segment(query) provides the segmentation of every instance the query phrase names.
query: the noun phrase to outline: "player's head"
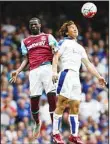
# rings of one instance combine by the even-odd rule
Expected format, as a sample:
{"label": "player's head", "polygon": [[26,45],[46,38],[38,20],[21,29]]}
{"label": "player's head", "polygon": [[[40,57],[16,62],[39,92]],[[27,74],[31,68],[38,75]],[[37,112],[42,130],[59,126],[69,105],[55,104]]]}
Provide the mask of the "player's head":
{"label": "player's head", "polygon": [[39,34],[40,32],[41,27],[41,23],[39,19],[35,17],[31,19],[30,19],[29,23],[29,27],[31,31],[32,34],[35,35]]}
{"label": "player's head", "polygon": [[67,37],[67,36],[72,38],[75,39],[78,35],[78,31],[77,27],[73,21],[69,21],[65,23],[61,26],[61,27],[59,31],[61,36],[66,37]]}

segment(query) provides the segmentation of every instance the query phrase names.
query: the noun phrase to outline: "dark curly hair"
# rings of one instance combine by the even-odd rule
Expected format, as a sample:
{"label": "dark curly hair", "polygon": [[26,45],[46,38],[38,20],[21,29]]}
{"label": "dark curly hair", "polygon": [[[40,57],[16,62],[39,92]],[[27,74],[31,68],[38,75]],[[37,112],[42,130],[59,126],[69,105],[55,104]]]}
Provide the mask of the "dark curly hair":
{"label": "dark curly hair", "polygon": [[73,25],[71,24],[76,24],[72,21],[67,21],[69,22],[65,22],[61,27],[59,31],[60,36],[66,37],[68,35],[66,34],[68,31],[68,26]]}

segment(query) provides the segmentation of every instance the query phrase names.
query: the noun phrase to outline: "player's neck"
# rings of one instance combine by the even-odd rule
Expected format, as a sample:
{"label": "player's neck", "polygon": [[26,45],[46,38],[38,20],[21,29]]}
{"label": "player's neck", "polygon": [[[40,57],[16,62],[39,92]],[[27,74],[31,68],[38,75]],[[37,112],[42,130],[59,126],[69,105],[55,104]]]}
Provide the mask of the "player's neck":
{"label": "player's neck", "polygon": [[34,36],[39,35],[41,34],[40,30],[38,33],[33,33],[30,35]]}

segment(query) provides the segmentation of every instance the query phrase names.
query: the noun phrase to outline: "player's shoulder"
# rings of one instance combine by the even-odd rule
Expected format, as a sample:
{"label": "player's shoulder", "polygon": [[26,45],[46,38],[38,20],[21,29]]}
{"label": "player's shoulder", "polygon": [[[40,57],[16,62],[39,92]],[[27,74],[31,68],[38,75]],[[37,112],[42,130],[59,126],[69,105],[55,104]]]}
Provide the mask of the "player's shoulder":
{"label": "player's shoulder", "polygon": [[72,40],[72,39],[68,37],[65,37],[59,41],[59,45],[60,47],[63,43],[63,45],[67,45],[74,40]]}
{"label": "player's shoulder", "polygon": [[54,37],[53,35],[49,33],[49,34],[44,33],[46,34],[44,35],[51,39],[55,38]]}
{"label": "player's shoulder", "polygon": [[66,39],[64,38],[62,39],[58,42],[58,46],[62,46],[64,43],[65,45]]}
{"label": "player's shoulder", "polygon": [[43,36],[47,36],[51,35],[43,32],[38,35],[40,36],[42,37]]}
{"label": "player's shoulder", "polygon": [[31,40],[31,35],[29,35],[29,36],[23,39],[22,42],[25,42],[29,40],[30,38]]}
{"label": "player's shoulder", "polygon": [[48,39],[50,34],[48,34],[43,32],[41,33],[40,33],[38,37],[42,40],[44,40]]}
{"label": "player's shoulder", "polygon": [[78,48],[83,51],[84,50],[86,49],[80,44],[76,41]]}

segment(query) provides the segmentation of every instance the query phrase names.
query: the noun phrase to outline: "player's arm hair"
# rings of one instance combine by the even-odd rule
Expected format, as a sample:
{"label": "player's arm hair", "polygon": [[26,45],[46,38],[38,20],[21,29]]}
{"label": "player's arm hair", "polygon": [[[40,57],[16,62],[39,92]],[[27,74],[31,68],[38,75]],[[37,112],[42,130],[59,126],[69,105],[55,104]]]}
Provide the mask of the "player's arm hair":
{"label": "player's arm hair", "polygon": [[82,61],[90,73],[95,76],[99,79],[101,76],[96,69],[94,65],[90,62],[88,58],[83,58]]}
{"label": "player's arm hair", "polygon": [[28,60],[28,55],[24,55],[23,58],[23,60],[19,68],[17,70],[19,74],[27,65],[29,61]]}
{"label": "player's arm hair", "polygon": [[52,68],[53,72],[57,73],[58,69],[56,68],[58,68],[58,64],[60,56],[59,52],[58,51],[54,54],[52,64]]}

